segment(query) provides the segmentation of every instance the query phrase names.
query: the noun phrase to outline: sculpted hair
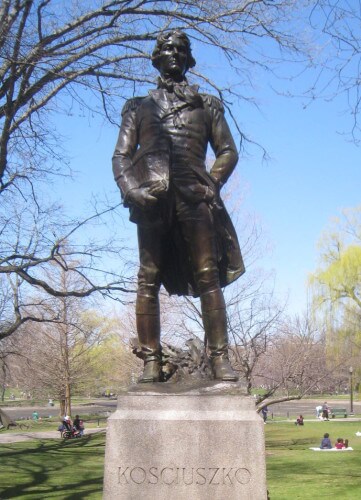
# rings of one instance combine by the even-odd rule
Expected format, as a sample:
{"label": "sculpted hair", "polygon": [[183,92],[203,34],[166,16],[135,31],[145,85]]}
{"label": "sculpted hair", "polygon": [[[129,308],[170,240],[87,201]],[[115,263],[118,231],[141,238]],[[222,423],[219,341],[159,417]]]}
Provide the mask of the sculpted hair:
{"label": "sculpted hair", "polygon": [[161,33],[157,38],[156,46],[152,54],[151,61],[152,59],[152,64],[155,68],[159,70],[159,62],[160,52],[164,43],[168,41],[171,37],[175,37],[179,39],[186,45],[187,53],[187,64],[186,69],[192,68],[196,65],[196,61],[192,55],[191,48],[191,43],[187,35],[183,32],[179,30],[174,29],[167,32]]}

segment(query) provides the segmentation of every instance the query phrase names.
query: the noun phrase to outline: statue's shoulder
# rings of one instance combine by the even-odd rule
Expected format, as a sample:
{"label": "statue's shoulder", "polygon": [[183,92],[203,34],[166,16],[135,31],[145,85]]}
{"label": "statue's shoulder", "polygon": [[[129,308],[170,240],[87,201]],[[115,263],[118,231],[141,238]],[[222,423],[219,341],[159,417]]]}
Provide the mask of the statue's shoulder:
{"label": "statue's shoulder", "polygon": [[205,104],[210,108],[213,110],[218,111],[224,113],[224,107],[220,99],[213,95],[209,94],[201,94],[202,99]]}
{"label": "statue's shoulder", "polygon": [[121,114],[123,115],[129,112],[137,110],[145,98],[146,97],[135,97],[126,101],[123,107]]}

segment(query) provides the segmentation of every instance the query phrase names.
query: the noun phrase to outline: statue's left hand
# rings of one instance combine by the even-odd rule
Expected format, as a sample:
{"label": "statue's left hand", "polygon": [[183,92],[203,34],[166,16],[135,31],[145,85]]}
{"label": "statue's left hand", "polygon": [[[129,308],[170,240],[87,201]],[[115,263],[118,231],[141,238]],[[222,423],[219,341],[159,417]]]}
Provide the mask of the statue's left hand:
{"label": "statue's left hand", "polygon": [[142,209],[145,209],[151,206],[153,206],[157,203],[158,199],[149,192],[148,188],[135,188],[130,190],[127,195],[127,202],[137,206]]}
{"label": "statue's left hand", "polygon": [[149,186],[147,188],[148,193],[153,196],[158,197],[163,195],[167,192],[168,186],[166,181],[162,179],[154,182]]}

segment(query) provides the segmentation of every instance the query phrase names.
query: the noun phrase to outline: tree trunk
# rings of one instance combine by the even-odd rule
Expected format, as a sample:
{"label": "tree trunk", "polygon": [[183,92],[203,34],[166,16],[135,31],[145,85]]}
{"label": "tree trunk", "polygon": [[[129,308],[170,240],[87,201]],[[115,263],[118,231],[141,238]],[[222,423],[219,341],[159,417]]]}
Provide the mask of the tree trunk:
{"label": "tree trunk", "polygon": [[251,395],[252,391],[252,384],[251,371],[247,371],[246,376],[247,386],[246,384],[247,395]]}
{"label": "tree trunk", "polygon": [[65,397],[67,413],[70,417],[71,415],[71,387],[69,382],[67,380],[66,385],[66,393]]}
{"label": "tree trunk", "polygon": [[66,403],[65,399],[61,398],[60,401],[60,414],[63,418],[66,414],[65,410],[66,408]]}
{"label": "tree trunk", "polygon": [[6,367],[5,362],[2,363],[3,381],[1,389],[1,401],[3,401],[5,400],[6,382],[7,377],[5,376],[7,375],[6,371]]}

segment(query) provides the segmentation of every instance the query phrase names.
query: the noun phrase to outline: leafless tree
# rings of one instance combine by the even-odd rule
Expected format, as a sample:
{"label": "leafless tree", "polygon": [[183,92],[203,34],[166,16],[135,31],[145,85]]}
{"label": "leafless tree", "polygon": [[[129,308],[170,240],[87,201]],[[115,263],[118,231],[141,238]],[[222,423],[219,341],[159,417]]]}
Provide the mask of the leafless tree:
{"label": "leafless tree", "polygon": [[[17,380],[22,382],[22,386],[26,382],[26,390],[47,392],[60,400],[62,414],[71,413],[71,399],[74,388],[79,386],[87,377],[91,369],[91,364],[89,354],[91,350],[100,340],[101,323],[88,321],[85,312],[86,303],[79,298],[71,295],[66,295],[66,290],[74,288],[73,276],[66,271],[60,271],[54,267],[46,276],[46,280],[55,288],[63,291],[62,295],[54,297],[41,290],[31,303],[24,307],[24,314],[32,315],[33,321],[23,325],[22,330],[18,330],[16,337],[17,341],[17,361],[18,371]],[[86,287],[85,281],[82,287]],[[82,289],[78,282],[78,288]]]}
{"label": "leafless tree", "polygon": [[105,317],[100,314],[99,307],[94,309],[94,301],[90,304],[85,300],[69,296],[58,298],[48,298],[42,307],[48,309],[47,313],[57,319],[36,324],[31,322],[22,326],[11,336],[0,342],[0,369],[3,358],[6,363],[6,381],[0,371],[0,382],[8,387],[18,387],[21,391],[39,398],[52,398],[60,402],[60,414],[71,413],[73,396],[97,396],[107,390],[116,394],[118,390],[135,382],[141,371],[140,362],[133,354],[130,347],[128,325],[124,319],[125,313],[120,316],[110,313]]}
{"label": "leafless tree", "polygon": [[316,80],[308,93],[312,99],[323,97],[329,101],[340,95],[345,95],[345,110],[351,119],[351,133],[355,142],[360,143],[361,133],[360,121],[361,99],[360,71],[361,57],[361,38],[360,34],[361,12],[361,4],[360,0],[349,1],[345,0],[316,0],[313,4],[310,16],[311,27],[318,33],[318,41],[317,46],[323,48],[323,62],[319,67]]}
{"label": "leafless tree", "polygon": [[[91,231],[93,222],[102,223],[102,214],[98,212],[80,222],[63,221],[57,210],[48,208],[40,211],[35,215],[23,205],[20,212],[15,206],[9,214],[4,210],[0,216],[0,278],[2,286],[0,293],[0,339],[10,336],[22,325],[30,321],[36,322],[51,321],[52,317],[48,310],[41,307],[44,302],[44,295],[35,291],[40,290],[50,296],[59,298],[69,296],[81,298],[89,296],[95,291],[107,296],[114,294],[117,299],[124,302],[124,295],[133,290],[130,273],[126,271],[126,249],[110,239],[101,241],[90,239],[84,244],[69,244],[73,233],[85,229]],[[68,273],[71,285],[66,288],[59,288],[54,280],[48,278],[57,272]],[[113,272],[111,268],[103,266],[103,258],[117,256],[117,272]],[[121,251],[125,251],[123,257]]]}
{"label": "leafless tree", "polygon": [[9,338],[5,341],[0,341],[0,400],[4,402],[6,388],[9,384],[10,380],[10,362],[11,358],[14,353],[14,349]]}
{"label": "leafless tree", "polygon": [[[89,104],[89,94],[96,94],[105,114],[111,119],[111,99],[115,93],[123,95],[135,85],[153,81],[149,71],[150,45],[161,31],[175,26],[186,31],[196,40],[223,52],[230,65],[248,75],[252,64],[271,69],[271,52],[266,55],[270,43],[296,57],[308,49],[300,33],[295,33],[295,26],[287,28],[286,21],[295,16],[299,2],[291,0],[254,0],[218,2],[129,0],[107,1],[95,0],[91,3],[81,0],[70,4],[48,0],[3,0],[0,10],[0,48],[3,59],[0,75],[2,83],[0,94],[0,119],[2,123],[0,166],[1,192],[23,183],[33,183],[34,179],[50,172],[49,155],[57,159],[56,138],[47,124],[52,113],[62,110],[61,95],[65,93],[85,106]],[[250,42],[265,39],[264,47],[257,45],[257,49],[249,48]],[[203,76],[205,83],[212,84],[210,77]],[[81,93],[81,88],[89,89],[86,95]],[[42,112],[46,112],[46,121]]]}
{"label": "leafless tree", "polygon": [[250,287],[245,295],[244,290],[237,290],[227,304],[229,328],[231,343],[234,347],[232,356],[234,367],[238,370],[246,382],[247,393],[251,395],[255,373],[258,367],[259,362],[263,355],[272,349],[274,338],[278,331],[284,308],[275,299],[273,292],[260,280],[256,289]]}
{"label": "leafless tree", "polygon": [[121,100],[133,95],[136,89],[153,81],[154,75],[149,72],[149,54],[157,36],[162,30],[175,27],[186,30],[194,42],[222,55],[224,62],[237,73],[237,85],[231,87],[229,82],[213,81],[207,72],[194,72],[191,78],[200,81],[203,87],[213,86],[228,106],[231,97],[253,100],[240,92],[241,86],[251,85],[254,68],[270,70],[281,52],[304,62],[308,57],[307,42],[288,21],[297,15],[299,2],[292,0],[197,1],[103,0],[64,2],[52,0],[3,0],[0,7],[0,82],[0,274],[5,293],[1,300],[7,304],[0,322],[0,339],[10,335],[25,322],[39,319],[23,313],[35,289],[41,289],[55,297],[63,297],[63,292],[44,279],[44,272],[49,264],[78,276],[87,283],[87,288],[67,290],[66,295],[86,296],[95,291],[110,295],[129,291],[130,285],[126,272],[103,272],[101,256],[110,249],[118,256],[121,248],[109,243],[89,241],[83,245],[85,230],[102,214],[109,213],[109,207],[101,209],[97,206],[87,220],[67,220],[49,198],[47,187],[53,177],[68,175],[66,155],[55,126],[56,117],[60,112],[70,115],[74,105],[105,116],[112,123],[117,122]]}
{"label": "leafless tree", "polygon": [[264,354],[260,360],[257,369],[254,373],[254,381],[257,386],[264,389],[263,394],[258,397],[258,411],[266,406],[281,402],[300,399],[306,395],[325,390],[334,390],[340,383],[340,373],[345,360],[341,362],[327,353],[325,339],[325,332],[318,329],[310,314],[306,313],[302,316],[297,316],[292,319],[288,318],[280,327],[277,335],[273,340],[272,346]]}

